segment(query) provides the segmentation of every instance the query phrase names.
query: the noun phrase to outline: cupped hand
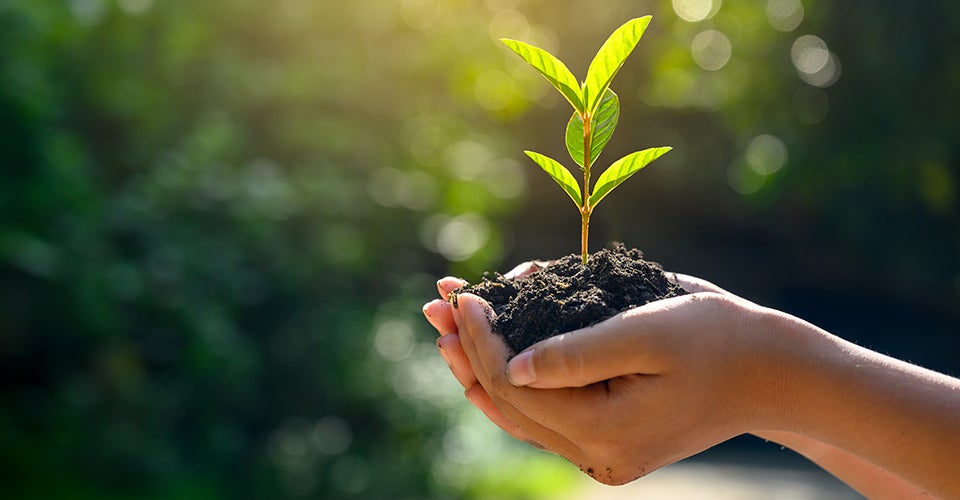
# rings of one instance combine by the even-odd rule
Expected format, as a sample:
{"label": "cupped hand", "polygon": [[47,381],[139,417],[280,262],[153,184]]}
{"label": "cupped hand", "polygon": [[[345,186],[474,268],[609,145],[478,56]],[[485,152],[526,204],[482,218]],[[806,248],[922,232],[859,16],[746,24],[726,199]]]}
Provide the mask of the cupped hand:
{"label": "cupped hand", "polygon": [[460,295],[454,317],[458,323],[462,348],[478,381],[504,417],[535,442],[568,458],[597,480],[609,484],[623,484],[663,466],[692,455],[763,424],[766,396],[757,380],[766,380],[769,374],[757,371],[772,364],[756,359],[764,350],[750,348],[761,326],[762,308],[737,298],[712,292],[699,293],[662,300],[631,310],[593,326],[544,340],[507,362],[512,354],[499,336],[490,332],[487,304],[480,298],[469,294]]}
{"label": "cupped hand", "polygon": [[[711,283],[685,275],[670,276],[694,294],[660,301],[626,312],[594,326],[548,339],[514,357],[499,337],[489,331],[488,306],[480,297],[462,293],[457,310],[445,299],[466,282],[448,277],[437,282],[441,298],[424,306],[424,313],[441,335],[437,345],[458,381],[467,389],[465,396],[496,424],[515,437],[561,454],[603,483],[621,484],[744,432],[763,415],[755,367],[765,364],[735,358],[755,356],[761,351],[748,348],[758,326],[746,324],[763,316],[763,308],[733,296]],[[537,263],[525,263],[510,273],[520,278],[541,268]]]}

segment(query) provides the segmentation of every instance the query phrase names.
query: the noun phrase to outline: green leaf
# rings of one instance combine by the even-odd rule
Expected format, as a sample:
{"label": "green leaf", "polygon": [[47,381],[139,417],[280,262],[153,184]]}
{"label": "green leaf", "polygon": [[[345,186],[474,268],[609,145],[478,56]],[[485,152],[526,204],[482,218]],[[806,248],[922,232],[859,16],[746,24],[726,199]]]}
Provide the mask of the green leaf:
{"label": "green leaf", "polygon": [[565,191],[576,204],[579,209],[582,205],[582,196],[580,188],[574,176],[564,167],[558,162],[544,155],[531,151],[523,151],[555,180],[560,187]]}
{"label": "green leaf", "polygon": [[564,63],[548,52],[535,46],[516,40],[501,38],[502,42],[541,73],[571,104],[577,112],[583,112],[584,107],[581,95],[580,84]]}
{"label": "green leaf", "polygon": [[592,193],[589,198],[590,207],[594,207],[610,192],[635,173],[673,148],[669,147],[658,147],[632,153],[613,163],[598,179]]}
{"label": "green leaf", "polygon": [[[618,122],[620,106],[618,96],[608,88],[597,111],[591,119],[591,142],[590,165],[594,164],[597,158],[610,140]],[[583,121],[579,113],[575,112],[568,123],[566,131],[566,143],[568,151],[576,163],[582,168],[584,167],[584,126]]]}
{"label": "green leaf", "polygon": [[604,92],[609,86],[612,80],[636,45],[639,41],[650,21],[651,15],[630,20],[614,31],[602,46],[589,66],[586,79],[583,85],[582,97],[585,110],[592,115],[599,105]]}

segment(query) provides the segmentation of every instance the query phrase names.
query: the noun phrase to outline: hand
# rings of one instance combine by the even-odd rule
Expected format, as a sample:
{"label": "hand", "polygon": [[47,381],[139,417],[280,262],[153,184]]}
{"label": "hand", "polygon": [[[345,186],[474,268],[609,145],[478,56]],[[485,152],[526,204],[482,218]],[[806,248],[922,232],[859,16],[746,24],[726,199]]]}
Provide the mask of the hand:
{"label": "hand", "polygon": [[[516,437],[528,441],[533,440],[566,457],[603,482],[617,484],[634,479],[661,466],[697,452],[744,431],[729,423],[745,424],[742,418],[728,418],[725,425],[716,407],[723,403],[739,412],[751,404],[734,405],[721,389],[712,390],[699,381],[703,371],[713,372],[703,378],[722,384],[715,365],[692,357],[715,358],[720,351],[699,339],[700,349],[692,349],[679,338],[660,355],[650,356],[645,367],[617,362],[624,357],[630,363],[640,360],[622,348],[627,344],[639,349],[642,345],[626,340],[613,349],[618,357],[594,364],[617,372],[589,371],[582,368],[595,365],[585,358],[574,362],[550,355],[557,352],[554,339],[548,348],[529,350],[512,363],[515,378],[539,388],[568,385],[574,376],[581,388],[556,391],[532,391],[513,387],[505,378],[508,351],[497,336],[490,335],[480,298],[463,295],[466,300],[456,314],[446,302],[435,301],[424,307],[429,320],[442,332],[459,331],[459,336],[442,335],[437,344],[458,380],[468,388],[467,397],[498,425]],[[668,314],[691,323],[677,327],[703,331],[711,330],[716,308],[755,312],[762,309],[750,303],[707,292],[694,298],[689,296],[676,303],[659,304]],[[561,338],[589,340],[578,334],[619,336],[640,318],[624,316]],[[723,291],[718,287],[692,277],[677,277],[690,290]],[[447,277],[438,283],[442,298],[464,282]],[[535,383],[523,369],[536,355],[539,378]],[[645,411],[632,408],[632,398],[645,398]],[[701,375],[691,374],[678,368],[690,364],[698,367]],[[647,321],[663,312],[648,307]],[[690,412],[691,408],[708,408],[709,414]],[[679,352],[688,357],[678,358],[670,352]],[[660,334],[661,339],[670,339],[670,334]],[[697,419],[713,421],[707,426]],[[579,346],[572,351],[586,353]],[[605,358],[607,354],[599,352],[593,354]],[[576,366],[576,372],[564,371]]]}
{"label": "hand", "polygon": [[700,293],[659,301],[629,311],[594,326],[542,341],[506,364],[511,353],[498,335],[491,334],[484,301],[470,294],[460,295],[453,315],[459,327],[460,342],[478,381],[505,419],[515,425],[526,437],[565,457],[599,481],[608,484],[622,484],[762,425],[767,397],[757,380],[768,380],[769,374],[760,371],[771,364],[752,358],[765,351],[751,348],[755,336],[747,332],[762,331],[763,310],[749,302],[711,292]]}

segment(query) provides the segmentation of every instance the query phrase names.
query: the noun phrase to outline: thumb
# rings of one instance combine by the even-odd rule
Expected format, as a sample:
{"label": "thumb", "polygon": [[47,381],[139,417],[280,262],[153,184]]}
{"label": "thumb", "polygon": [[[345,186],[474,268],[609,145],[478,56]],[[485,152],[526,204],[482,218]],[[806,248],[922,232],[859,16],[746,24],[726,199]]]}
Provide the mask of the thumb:
{"label": "thumb", "polygon": [[582,387],[597,382],[625,375],[636,374],[655,374],[663,371],[663,362],[649,344],[648,337],[643,335],[644,323],[640,310],[634,310],[628,313],[623,313],[593,326],[556,336],[539,342],[511,359],[507,366],[507,377],[513,385],[540,388]]}

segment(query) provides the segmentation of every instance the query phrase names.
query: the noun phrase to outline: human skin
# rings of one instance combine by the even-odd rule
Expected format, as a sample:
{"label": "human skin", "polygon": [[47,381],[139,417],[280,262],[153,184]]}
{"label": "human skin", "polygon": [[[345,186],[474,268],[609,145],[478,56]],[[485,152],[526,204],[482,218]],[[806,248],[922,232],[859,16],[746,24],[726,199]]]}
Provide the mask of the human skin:
{"label": "human skin", "polygon": [[[694,278],[680,276],[678,281],[694,294],[648,304],[589,328],[549,339],[507,362],[512,355],[499,337],[490,333],[485,302],[469,293],[458,296],[458,309],[441,299],[427,304],[423,311],[441,334],[437,345],[472,403],[512,436],[561,454],[603,483],[622,484],[742,433],[752,433],[797,450],[870,498],[907,498],[923,496],[925,491],[948,498],[960,490],[959,462],[960,384],[957,380],[862,349],[792,316],[756,305]],[[447,277],[437,284],[442,299],[464,282]]]}

